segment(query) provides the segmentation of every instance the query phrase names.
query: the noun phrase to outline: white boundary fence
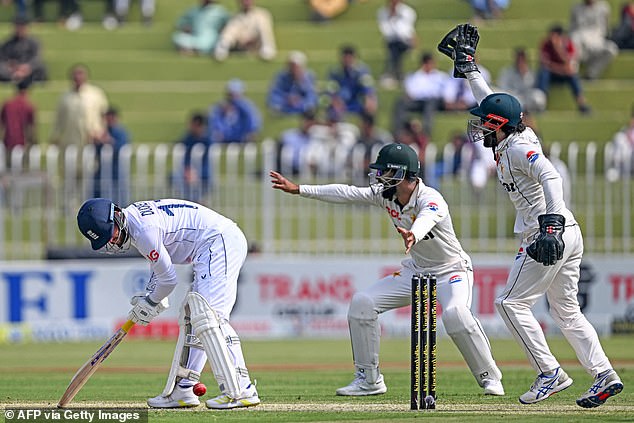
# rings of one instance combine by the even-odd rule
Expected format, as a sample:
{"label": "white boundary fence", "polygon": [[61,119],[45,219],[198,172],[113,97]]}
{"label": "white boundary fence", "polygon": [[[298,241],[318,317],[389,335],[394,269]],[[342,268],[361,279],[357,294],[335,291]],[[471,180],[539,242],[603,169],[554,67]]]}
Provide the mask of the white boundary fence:
{"label": "white boundary fence", "polygon": [[[181,145],[133,145],[124,147],[119,154],[117,181],[110,178],[96,179],[94,175],[97,165],[94,147],[88,146],[81,150],[72,146],[63,151],[54,146],[43,148],[37,145],[26,151],[18,147],[7,154],[0,144],[0,259],[36,259],[44,257],[48,248],[74,248],[87,246],[76,228],[76,211],[84,200],[95,195],[95,186],[101,187],[101,195],[112,198],[123,205],[136,200],[173,197],[196,200],[232,218],[241,226],[255,249],[271,254],[393,254],[402,250],[402,243],[382,211],[366,207],[334,205],[283,194],[270,188],[268,169],[279,169],[299,183],[343,183],[367,185],[365,148],[361,146],[308,149],[299,157],[299,173],[292,175],[292,151],[280,150],[273,141],[265,140],[261,144],[235,145],[212,145],[207,156],[212,180],[194,182],[187,191],[183,187],[183,162],[185,151]],[[565,179],[569,185],[569,204],[581,224],[585,237],[586,251],[605,253],[632,253],[632,151],[616,151],[612,144],[569,144],[566,148],[555,142],[550,149],[550,159],[564,163],[568,173]],[[508,252],[517,247],[512,232],[514,213],[509,200],[495,178],[486,167],[474,165],[474,151],[466,147],[461,154],[462,164],[455,173],[441,171],[454,167],[455,154],[452,144],[439,148],[432,144],[425,150],[424,177],[426,183],[439,189],[449,204],[457,233],[467,252]],[[112,150],[105,146],[101,155],[101,166],[106,175],[112,172]],[[192,151],[192,167],[202,172],[204,146]]]}

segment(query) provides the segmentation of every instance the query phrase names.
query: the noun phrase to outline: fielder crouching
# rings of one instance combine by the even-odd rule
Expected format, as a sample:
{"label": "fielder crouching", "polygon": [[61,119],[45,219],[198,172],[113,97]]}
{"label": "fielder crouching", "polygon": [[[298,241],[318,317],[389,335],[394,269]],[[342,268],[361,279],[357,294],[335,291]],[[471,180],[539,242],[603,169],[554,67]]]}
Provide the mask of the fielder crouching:
{"label": "fielder crouching", "polygon": [[369,166],[373,171],[369,187],[359,187],[340,184],[320,185],[297,185],[276,171],[271,171],[272,187],[288,193],[335,203],[373,204],[387,211],[397,231],[405,242],[405,253],[412,256],[403,261],[401,269],[354,295],[349,306],[348,317],[355,369],[355,379],[347,386],[337,389],[337,395],[356,396],[384,394],[387,388],[379,368],[380,327],[378,320],[379,314],[411,303],[411,279],[414,273],[431,273],[437,275],[437,298],[443,309],[442,321],[447,332],[461,353],[478,383],[487,395],[504,395],[501,372],[494,361],[488,340],[478,321],[471,312],[473,277],[471,259],[463,249],[455,234],[447,203],[438,191],[425,185],[418,175],[420,166],[416,152],[406,144],[388,144],[379,151],[376,162]]}
{"label": "fielder crouching", "polygon": [[127,318],[144,327],[167,307],[167,297],[173,290],[177,282],[174,264],[192,264],[195,278],[181,308],[179,319],[180,330],[174,357],[165,388],[161,394],[147,401],[149,406],[155,408],[174,408],[199,406],[200,402],[193,389],[208,358],[221,392],[219,396],[206,401],[207,408],[222,409],[255,406],[261,402],[246,367],[238,335],[228,322],[236,299],[238,275],[247,255],[247,242],[243,233],[233,221],[199,204],[183,200],[167,199],[135,202],[123,210],[108,199],[94,198],[82,204],[77,217],[79,229],[90,241],[93,249],[108,252],[126,251],[131,244],[150,261],[151,275],[144,294],[132,298],[133,307]]}

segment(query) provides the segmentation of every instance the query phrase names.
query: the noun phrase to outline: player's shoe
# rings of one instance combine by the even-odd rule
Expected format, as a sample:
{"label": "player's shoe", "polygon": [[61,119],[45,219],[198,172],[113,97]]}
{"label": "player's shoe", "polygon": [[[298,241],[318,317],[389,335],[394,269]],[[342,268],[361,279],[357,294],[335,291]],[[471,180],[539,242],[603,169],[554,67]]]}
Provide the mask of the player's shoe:
{"label": "player's shoe", "polygon": [[519,397],[520,404],[533,404],[545,400],[550,396],[571,386],[574,380],[570,377],[559,366],[553,375],[548,376],[542,373],[543,374],[538,375],[530,390]]}
{"label": "player's shoe", "polygon": [[207,400],[206,403],[207,408],[214,409],[228,409],[257,406],[261,402],[254,384],[249,384],[249,385],[242,394],[240,398],[234,399],[231,398],[225,394],[222,394],[214,398]]}
{"label": "player's shoe", "polygon": [[623,389],[623,384],[616,372],[612,368],[597,375],[593,384],[585,394],[575,401],[578,405],[584,408],[595,408],[605,403],[607,399],[620,393]]}
{"label": "player's shoe", "polygon": [[147,401],[148,406],[155,408],[178,408],[197,407],[200,403],[198,397],[193,392],[193,387],[183,388],[177,385],[169,396],[164,396],[160,395],[149,399]]}
{"label": "player's shoe", "polygon": [[336,390],[336,395],[345,396],[360,396],[384,394],[388,390],[384,382],[384,378],[382,374],[380,374],[376,382],[371,384],[366,381],[365,373],[360,372],[355,372],[355,379],[348,385]]}
{"label": "player's shoe", "polygon": [[505,394],[504,388],[501,381],[492,379],[485,379],[481,382],[483,383],[484,395],[500,396],[504,396]]}

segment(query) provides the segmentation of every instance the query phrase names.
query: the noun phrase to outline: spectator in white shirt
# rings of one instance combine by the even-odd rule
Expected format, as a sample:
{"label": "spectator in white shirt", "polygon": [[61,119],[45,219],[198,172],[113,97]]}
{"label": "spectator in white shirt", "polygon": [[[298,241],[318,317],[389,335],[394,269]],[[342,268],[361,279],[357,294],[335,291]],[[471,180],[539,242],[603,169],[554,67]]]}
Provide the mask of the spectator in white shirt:
{"label": "spectator in white shirt", "polygon": [[381,85],[385,88],[390,89],[396,88],[398,82],[402,80],[403,75],[402,66],[404,55],[414,47],[416,40],[415,24],[417,17],[415,10],[400,0],[387,0],[387,4],[378,10],[377,17],[379,29],[385,42],[387,53],[384,73],[380,80]]}
{"label": "spectator in white shirt", "polygon": [[450,79],[448,74],[437,69],[435,60],[431,52],[424,52],[421,57],[419,69],[414,72],[407,75],[403,82],[404,95],[396,100],[393,112],[393,117],[392,126],[394,131],[402,127],[403,123],[407,121],[408,114],[413,112],[422,114],[424,131],[426,135],[430,135],[432,131],[435,112],[441,109],[443,104],[443,96],[444,88]]}
{"label": "spectator in white shirt", "polygon": [[545,110],[547,97],[543,91],[535,87],[536,79],[534,72],[531,69],[528,61],[527,54],[524,48],[517,48],[514,52],[514,59],[513,64],[503,68],[500,72],[497,82],[499,89],[512,95],[518,98],[525,112],[540,112]]}
{"label": "spectator in white shirt", "polygon": [[584,0],[572,7],[570,22],[570,37],[578,51],[580,64],[585,66],[585,77],[592,79],[597,79],[618,54],[618,46],[613,41],[608,39],[610,10],[609,2],[602,0]]}

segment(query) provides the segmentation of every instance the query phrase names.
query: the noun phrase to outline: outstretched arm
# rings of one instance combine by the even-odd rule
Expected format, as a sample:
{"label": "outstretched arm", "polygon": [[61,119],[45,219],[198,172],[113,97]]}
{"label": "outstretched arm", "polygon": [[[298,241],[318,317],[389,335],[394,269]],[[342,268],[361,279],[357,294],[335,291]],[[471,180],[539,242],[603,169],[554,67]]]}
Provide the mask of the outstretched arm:
{"label": "outstretched arm", "polygon": [[271,177],[272,189],[278,189],[291,194],[299,194],[299,186],[286,178],[280,173],[274,171],[270,171],[269,176]]}

